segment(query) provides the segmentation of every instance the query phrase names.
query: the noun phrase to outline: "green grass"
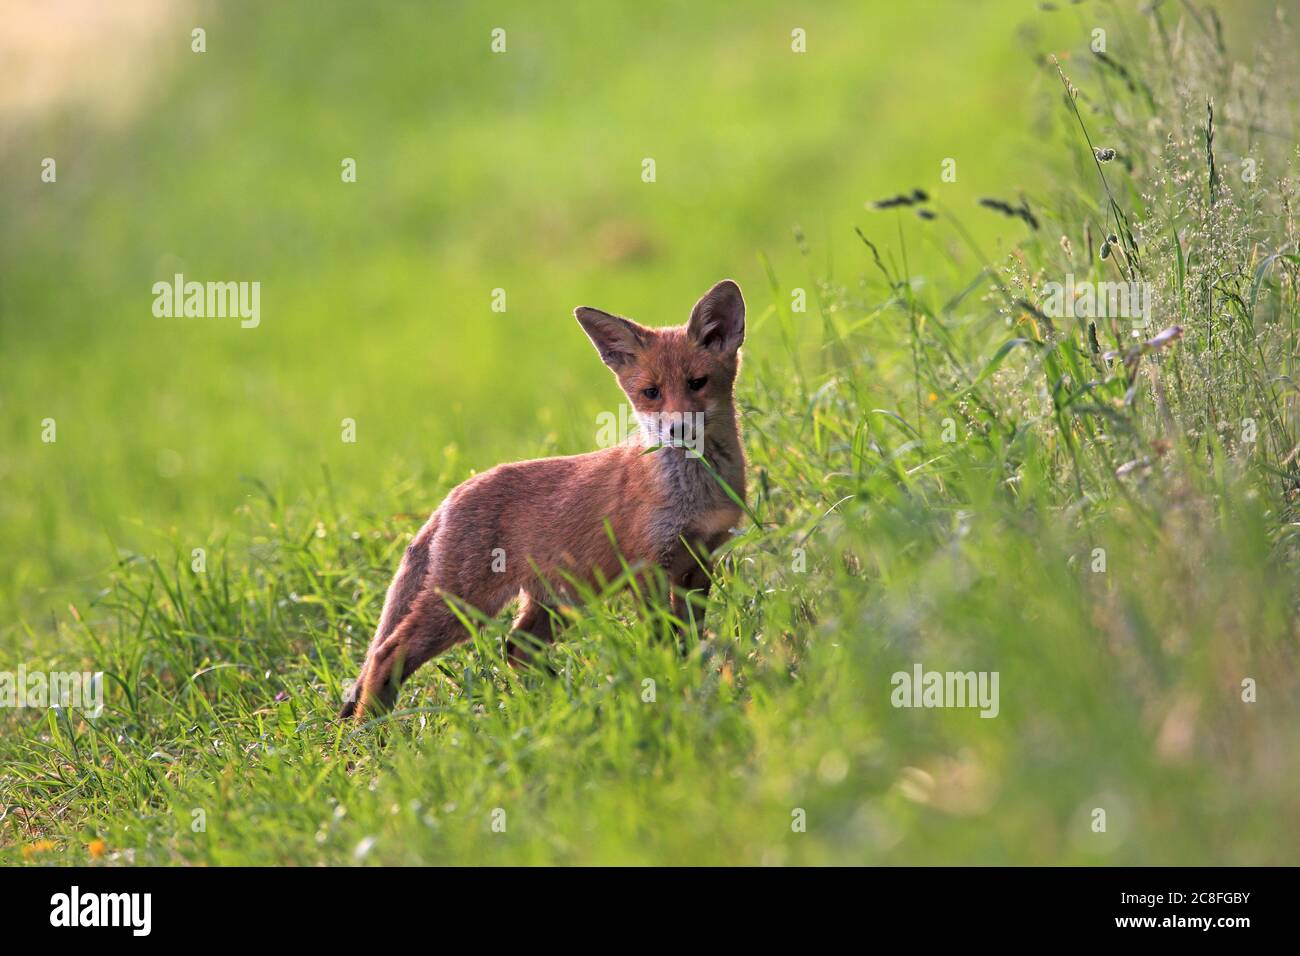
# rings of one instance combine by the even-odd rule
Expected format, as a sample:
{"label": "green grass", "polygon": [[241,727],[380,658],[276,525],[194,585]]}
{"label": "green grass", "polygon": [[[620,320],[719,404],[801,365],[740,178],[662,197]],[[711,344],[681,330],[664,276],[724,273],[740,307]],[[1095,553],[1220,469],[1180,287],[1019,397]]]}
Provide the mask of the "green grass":
{"label": "green grass", "polygon": [[[436,15],[393,3],[382,15],[252,4],[200,8],[210,52],[149,65],[167,80],[126,126],[81,132],[57,114],[4,154],[7,221],[0,225],[3,432],[0,668],[103,670],[106,714],[0,709],[0,861],[249,864],[353,863],[1295,863],[1300,789],[1297,539],[1295,68],[1232,72],[1207,10],[1161,11],[1160,29],[1102,3],[1031,16],[1016,4],[870,10],[833,4],[797,23],[770,4],[740,22],[686,5],[577,20],[518,7],[482,22],[469,6]],[[453,485],[499,459],[588,450],[616,391],[568,313],[585,302],[658,324],[681,321],[692,298],[724,274],[741,280],[751,309],[740,391],[754,518],[724,554],[709,604],[684,659],[659,638],[669,622],[620,595],[576,611],[547,676],[513,674],[500,659],[505,619],[414,677],[385,733],[332,720],[375,625],[388,580],[415,528]],[[1178,323],[1183,337],[1126,365],[1100,354],[1137,343],[1119,323],[1077,321],[1036,315],[1046,281],[1117,279],[1123,269],[1153,284],[1155,331]],[[262,280],[262,327],[150,317],[150,283],[181,268],[191,277]],[[890,675],[915,666],[1000,673],[1000,713],[893,708]],[[862,201],[922,186],[940,218],[862,210]],[[974,204],[1024,193],[1043,228],[1036,231]],[[1084,44],[1098,22],[1135,86],[1090,57]],[[1252,9],[1224,22],[1230,43],[1267,30]],[[1216,190],[1208,182],[1205,98],[1215,99]],[[29,175],[49,153],[60,157],[57,192]],[[1078,95],[1070,106],[1055,68],[1031,56],[1055,50]],[[487,30],[507,26],[511,53],[489,59]],[[339,157],[359,158],[356,187],[338,184]],[[1080,128],[1121,156],[1096,165]],[[808,28],[810,53],[789,53],[790,26]],[[659,182],[639,181],[644,155],[657,157]],[[358,420],[357,444],[339,442],[341,418]],[[492,288],[507,288],[509,312],[487,309]],[[38,441],[44,417],[58,420],[58,443]],[[1122,250],[1097,257],[1108,233],[1124,232]],[[938,179],[946,156],[958,158],[958,183]],[[1242,181],[1241,158],[1259,159],[1259,179]],[[808,291],[809,311],[791,312],[793,288]]]}

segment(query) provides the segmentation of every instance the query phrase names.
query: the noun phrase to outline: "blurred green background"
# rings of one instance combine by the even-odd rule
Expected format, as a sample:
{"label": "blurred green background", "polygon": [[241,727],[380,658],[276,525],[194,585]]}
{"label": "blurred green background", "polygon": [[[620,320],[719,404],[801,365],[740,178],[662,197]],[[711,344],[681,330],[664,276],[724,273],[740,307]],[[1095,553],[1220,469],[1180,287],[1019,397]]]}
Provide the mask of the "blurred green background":
{"label": "blurred green background", "polygon": [[[1054,51],[1077,81],[1092,130],[1158,157],[1172,128],[1196,144],[1208,80],[1152,42],[1130,4],[1099,2],[617,4],[254,2],[0,3],[0,611],[0,668],[79,663],[113,675],[108,714],[98,725],[31,711],[0,713],[0,858],[111,862],[1227,862],[1293,861],[1296,811],[1293,570],[1281,558],[1282,499],[1234,476],[1249,452],[1121,486],[1109,454],[1152,455],[1167,426],[1140,400],[1133,434],[1090,443],[1095,474],[1068,467],[1040,371],[1017,351],[981,388],[1010,405],[1007,416],[970,416],[971,441],[902,445],[903,413],[958,410],[975,386],[923,396],[903,287],[930,303],[970,369],[991,371],[1021,327],[970,282],[988,262],[1033,279],[1075,259],[1057,243],[1097,219],[1097,172],[1042,54]],[[726,275],[747,291],[750,329],[740,386],[757,499],[774,526],[742,541],[709,610],[714,640],[695,667],[651,639],[655,621],[592,605],[557,652],[567,678],[516,687],[487,638],[423,671],[408,699],[424,707],[395,745],[358,760],[348,729],[330,721],[341,682],[352,675],[406,536],[456,481],[501,460],[589,450],[620,395],[571,315],[589,303],[654,325],[682,322],[699,293]],[[883,676],[917,662],[1006,669],[1004,719],[894,711]],[[261,320],[154,317],[152,285],[181,272],[188,280],[261,283]],[[1194,107],[1149,116],[1082,52],[1099,25],[1114,59]],[[864,210],[864,202],[917,188],[969,230],[977,255],[948,223]],[[1239,58],[1268,27],[1267,3],[1237,3],[1225,17],[1227,48]],[[1039,235],[975,206],[983,195],[1028,200],[1048,225]],[[847,345],[794,385],[794,370],[837,321]],[[519,842],[484,842],[480,812],[509,802]],[[1190,230],[1187,261],[1210,270],[1236,254]],[[1166,24],[1214,35],[1200,5],[1165,3]],[[855,225],[910,282],[885,291]],[[1217,144],[1224,170],[1246,151],[1225,107]],[[1085,538],[1110,549],[1107,577],[1080,572]],[[808,807],[816,838],[790,840],[790,807]],[[1209,393],[1193,362],[1214,352],[1185,338],[1191,392]],[[1098,804],[1112,808],[1111,837],[1095,841],[1086,816]],[[804,287],[810,310],[793,317],[773,296]],[[1242,675],[1261,678],[1260,706],[1239,707]],[[1180,147],[1185,181],[1199,184],[1201,149]],[[644,675],[661,678],[660,707],[642,706]],[[789,561],[816,530],[808,576]],[[209,548],[210,573],[189,574],[193,547]],[[189,827],[194,807],[211,810],[206,839]],[[506,53],[490,52],[492,29],[506,30]],[[44,158],[57,160],[57,183],[41,182]],[[341,441],[342,419],[356,420],[357,442]],[[341,181],[343,159],[356,159],[357,182]]]}
{"label": "blurred green background", "polygon": [[[861,275],[866,264],[851,226],[866,219],[864,200],[920,186],[954,208],[985,194],[1050,185],[1052,172],[1021,158],[1024,141],[1047,121],[1025,29],[1049,48],[1076,45],[1092,26],[1082,8],[1045,13],[1023,3],[761,3],[726,11],[696,3],[539,8],[536,4],[313,3],[13,7],[8,10],[10,61],[37,107],[7,102],[0,156],[0,345],[4,358],[0,420],[0,601],[32,621],[83,595],[122,549],[148,552],[220,539],[256,479],[291,500],[303,482],[319,485],[323,463],[349,507],[385,509],[402,488],[418,513],[438,503],[417,493],[420,478],[547,452],[592,448],[597,413],[620,399],[570,314],[588,303],[659,325],[683,321],[694,298],[719,277],[735,276],[750,297],[752,356],[770,349],[759,319],[772,302],[758,256],[765,253],[784,282],[814,288],[813,275]],[[151,285],[178,272],[193,280],[261,282],[261,327],[243,330],[234,319],[154,318]],[[918,231],[913,256],[943,258]],[[957,160],[957,182],[940,183],[940,161]],[[1003,224],[978,218],[971,227],[990,240]],[[507,53],[489,51],[493,28],[506,29]],[[57,443],[41,443],[42,419],[57,420]],[[340,441],[342,418],[357,421],[357,443]],[[356,158],[357,182],[341,182],[342,158]],[[57,160],[57,183],[40,181],[43,158]],[[206,30],[206,53],[190,52],[193,27]],[[506,289],[507,312],[490,311],[492,289]],[[806,30],[807,53],[791,51],[793,29]],[[641,181],[643,158],[656,160],[657,182]],[[796,226],[808,236],[809,260],[792,237]]]}

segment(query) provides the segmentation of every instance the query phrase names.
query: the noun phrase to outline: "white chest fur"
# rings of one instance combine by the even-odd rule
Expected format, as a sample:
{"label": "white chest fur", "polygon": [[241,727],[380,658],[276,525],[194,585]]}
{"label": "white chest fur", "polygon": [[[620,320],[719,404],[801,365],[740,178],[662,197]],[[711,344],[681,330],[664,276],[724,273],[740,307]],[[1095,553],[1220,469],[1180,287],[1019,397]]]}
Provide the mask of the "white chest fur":
{"label": "white chest fur", "polygon": [[665,501],[654,521],[653,534],[664,548],[676,547],[681,536],[706,541],[725,533],[738,522],[742,511],[727,493],[719,479],[726,482],[738,493],[742,493],[740,473],[732,460],[724,456],[711,457],[718,464],[712,468],[676,449],[659,451],[656,463]]}

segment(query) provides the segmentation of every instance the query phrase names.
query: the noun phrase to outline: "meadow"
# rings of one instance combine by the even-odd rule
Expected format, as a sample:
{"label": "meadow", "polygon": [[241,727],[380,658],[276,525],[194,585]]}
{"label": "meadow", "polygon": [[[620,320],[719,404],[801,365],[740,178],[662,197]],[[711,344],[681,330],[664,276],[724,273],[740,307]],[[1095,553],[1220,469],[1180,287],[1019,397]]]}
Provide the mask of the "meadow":
{"label": "meadow", "polygon": [[[41,864],[1295,864],[1300,848],[1300,679],[1297,675],[1297,144],[1294,38],[1267,5],[1156,4],[1153,12],[1093,1],[1079,4],[753,5],[745,16],[683,3],[559,13],[527,5],[202,4],[169,8],[131,34],[136,78],[109,70],[123,50],[105,43],[71,63],[68,97],[3,118],[0,239],[0,670],[103,671],[105,713],[0,707],[0,862]],[[683,322],[695,297],[726,275],[745,289],[750,315],[738,396],[750,466],[749,518],[726,550],[684,658],[660,638],[670,622],[618,594],[575,609],[547,676],[504,666],[505,618],[419,673],[383,725],[340,724],[333,716],[376,623],[388,580],[413,532],[453,485],[501,460],[586,451],[621,397],[571,315],[585,303],[656,325]],[[261,321],[154,316],[151,286],[178,273],[195,280],[261,282]],[[999,710],[896,708],[891,676],[915,669],[999,674]],[[1066,283],[1113,283],[1149,293],[1148,321],[1056,310],[1043,290]],[[41,181],[42,158],[57,159],[57,181]]]}

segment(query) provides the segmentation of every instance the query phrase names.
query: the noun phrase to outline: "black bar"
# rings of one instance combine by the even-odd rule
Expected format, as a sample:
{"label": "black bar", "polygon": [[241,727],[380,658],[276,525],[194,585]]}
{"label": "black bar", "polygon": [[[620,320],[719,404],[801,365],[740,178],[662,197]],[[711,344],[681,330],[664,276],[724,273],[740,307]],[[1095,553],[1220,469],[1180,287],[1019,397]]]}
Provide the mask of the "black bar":
{"label": "black bar", "polygon": [[[714,929],[735,941],[785,929],[817,933],[850,933],[859,940],[894,938],[898,932],[920,933],[926,941],[990,941],[1105,938],[1183,942],[1200,938],[1224,945],[1285,931],[1293,921],[1294,869],[1062,869],[954,868],[843,869],[344,869],[223,869],[11,868],[0,870],[0,921],[6,940],[110,937],[130,945],[146,940],[269,945],[376,945],[451,927],[487,930],[492,941],[517,933],[526,938],[552,923],[548,935],[563,926],[591,940],[594,933],[612,933],[611,941],[661,935],[666,946],[689,923],[717,921]],[[75,885],[81,913],[101,912],[99,894],[149,894],[147,936],[133,928],[143,929],[144,897],[112,900],[102,911],[119,910],[119,927],[53,926],[51,920],[68,922]]]}

